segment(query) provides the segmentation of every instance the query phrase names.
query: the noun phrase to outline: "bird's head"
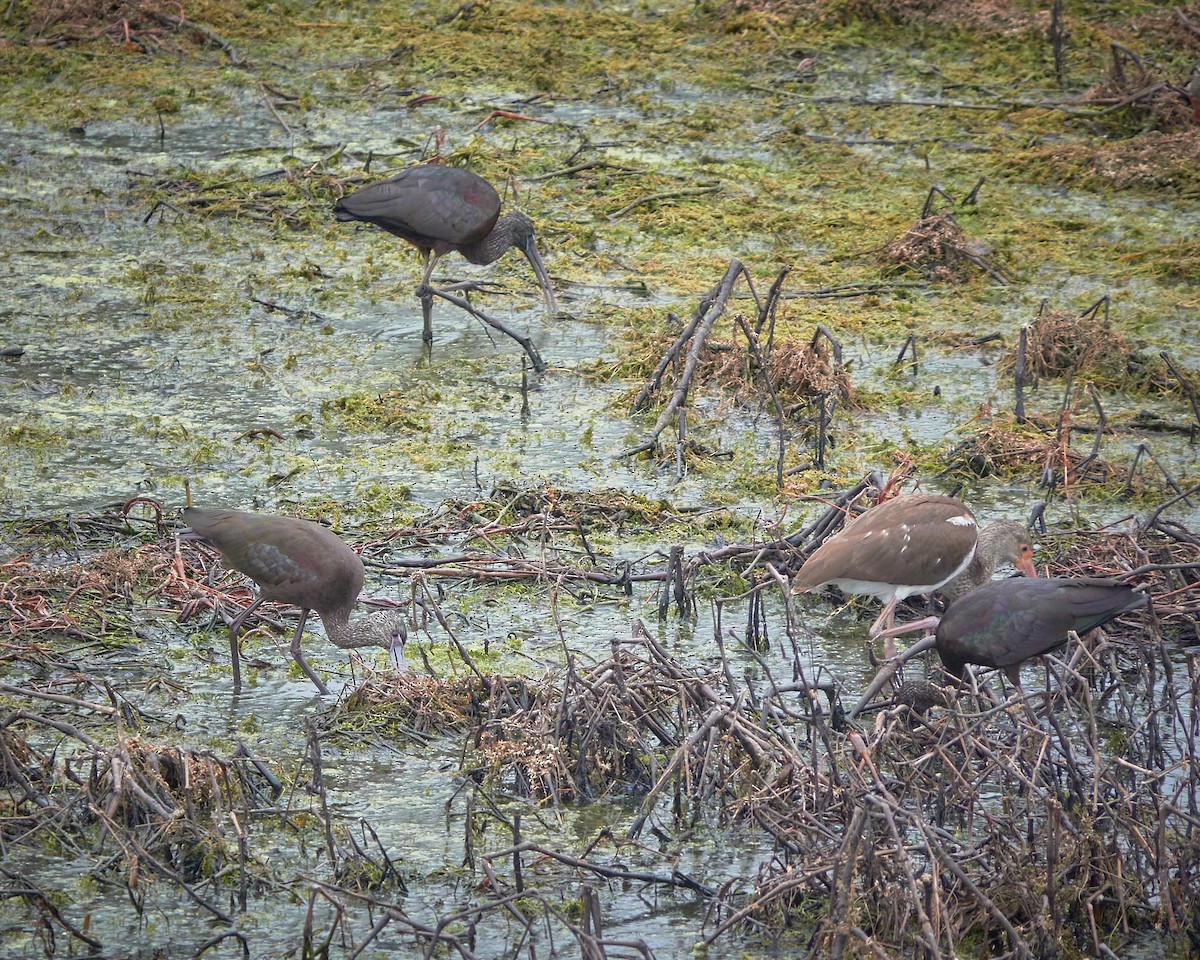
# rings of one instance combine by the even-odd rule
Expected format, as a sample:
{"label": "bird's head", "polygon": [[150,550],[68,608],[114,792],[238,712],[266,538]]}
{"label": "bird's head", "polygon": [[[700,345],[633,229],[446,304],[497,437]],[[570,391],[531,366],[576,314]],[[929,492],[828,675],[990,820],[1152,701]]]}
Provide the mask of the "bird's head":
{"label": "bird's head", "polygon": [[524,214],[518,211],[513,211],[504,217],[513,246],[519,249],[530,263],[544,298],[547,314],[553,316],[557,314],[558,309],[555,295],[548,272],[538,250],[533,222]]}
{"label": "bird's head", "polygon": [[407,631],[403,612],[395,607],[377,611],[364,618],[356,629],[367,644],[380,646],[387,650],[394,667],[401,672],[408,670],[403,650],[407,640]]}

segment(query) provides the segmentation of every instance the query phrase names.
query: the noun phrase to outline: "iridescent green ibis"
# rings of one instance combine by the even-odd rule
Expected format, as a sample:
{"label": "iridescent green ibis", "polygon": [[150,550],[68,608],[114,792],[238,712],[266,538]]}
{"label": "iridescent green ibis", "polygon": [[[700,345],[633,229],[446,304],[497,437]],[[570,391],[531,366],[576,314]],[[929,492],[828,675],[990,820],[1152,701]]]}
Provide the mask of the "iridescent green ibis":
{"label": "iridescent green ibis", "polygon": [[966,663],[1002,669],[1011,682],[1019,688],[1019,666],[1027,660],[1046,653],[1067,642],[1069,630],[1081,635],[1122,615],[1142,609],[1148,602],[1147,596],[1118,581],[1099,578],[1046,578],[1038,579],[1006,579],[984,584],[952,602],[936,628],[936,648],[948,672],[961,679]]}
{"label": "iridescent green ibis", "polygon": [[516,210],[500,217],[500,198],[495,189],[482,178],[466,169],[432,164],[421,164],[404,169],[383,181],[360,188],[335,202],[334,213],[338,221],[362,221],[371,223],[415,246],[424,260],[424,273],[417,291],[422,301],[425,320],[424,340],[432,341],[430,278],[436,261],[453,250],[473,264],[491,264],[513,247],[527,257],[543,294],[548,315],[558,312],[554,291],[536,244],[534,226],[529,218]]}
{"label": "iridescent green ibis", "polygon": [[[1136,611],[1147,605],[1148,597],[1115,580],[1096,578],[1010,578],[986,583],[952,601],[937,626],[936,632],[915,643],[881,669],[848,715],[850,720],[862,713],[903,663],[936,646],[946,670],[961,680],[966,663],[1002,669],[1018,690],[1020,664],[1066,643],[1069,630],[1082,634],[1121,615]],[[931,702],[924,697],[913,709],[927,709]]]}
{"label": "iridescent green ibis", "polygon": [[953,497],[930,494],[902,494],[869,509],[813,551],[793,580],[792,593],[810,592],[832,583],[848,593],[873,595],[885,604],[870,630],[871,638],[891,634],[895,608],[901,599],[942,589],[952,598],[988,581],[1001,562],[1010,562],[1028,577],[1036,577],[1030,538],[1024,527],[1015,521],[999,520],[980,530],[970,509]]}
{"label": "iridescent green ibis", "polygon": [[397,610],[380,610],[351,624],[349,618],[364,583],[364,566],[359,556],[331,531],[317,523],[302,519],[229,510],[187,507],[182,514],[194,537],[216,547],[226,565],[250,577],[258,586],[257,598],[230,623],[229,634],[235,694],[241,690],[240,660],[237,636],[247,617],[267,600],[298,606],[302,612],[290,645],[291,656],[323,695],[330,691],[305,660],[301,648],[301,639],[309,611],[315,611],[322,620],[328,639],[343,650],[375,645],[387,649],[397,671],[406,669],[404,649],[407,634],[402,614]]}

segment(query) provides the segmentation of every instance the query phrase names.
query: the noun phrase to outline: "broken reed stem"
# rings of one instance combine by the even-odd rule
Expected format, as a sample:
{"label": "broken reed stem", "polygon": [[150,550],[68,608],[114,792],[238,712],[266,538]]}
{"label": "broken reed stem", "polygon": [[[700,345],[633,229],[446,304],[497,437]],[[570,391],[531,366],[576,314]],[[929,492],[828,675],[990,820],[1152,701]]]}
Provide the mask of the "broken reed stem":
{"label": "broken reed stem", "polygon": [[1189,380],[1178,370],[1166,351],[1162,351],[1159,355],[1167,366],[1169,371],[1178,383],[1188,400],[1198,427],[1200,427],[1200,400],[1198,400],[1196,391]]}
{"label": "broken reed stem", "polygon": [[[783,468],[785,453],[784,410],[772,383],[766,357],[759,347],[756,334],[751,330],[742,316],[738,315],[734,318],[746,337],[749,350],[756,362],[759,376],[770,397],[776,414],[777,446],[776,481],[777,487],[783,488]],[[786,271],[776,280],[778,285]],[[773,286],[772,293],[777,295],[777,289]]]}
{"label": "broken reed stem", "polygon": [[779,272],[768,292],[766,299],[758,313],[755,324],[755,338],[761,340],[763,327],[769,320],[768,335],[763,349],[766,354],[770,355],[773,338],[777,305],[782,296],[782,289],[784,281],[792,269],[785,266]]}
{"label": "broken reed stem", "polygon": [[1017,425],[1026,423],[1024,409],[1024,390],[1027,368],[1026,364],[1029,329],[1028,325],[1023,325],[1020,330],[1017,354],[1014,370],[1015,408],[1015,418]]}
{"label": "broken reed stem", "polygon": [[910,366],[914,377],[918,375],[919,371],[919,364],[917,352],[917,338],[915,334],[910,333],[905,340],[897,356],[893,362],[893,369],[899,368],[906,355],[911,354]]}
{"label": "broken reed stem", "polygon": [[687,403],[681,400],[676,409],[677,419],[677,441],[675,447],[675,468],[673,483],[677,484],[681,482],[686,473],[687,425]]}
{"label": "broken reed stem", "polygon": [[675,413],[686,399],[703,345],[716,320],[721,316],[738,278],[745,276],[749,281],[749,275],[740,261],[732,259],[723,278],[708,296],[700,302],[694,317],[699,318],[684,365],[670,399],[647,439],[635,447],[620,454],[618,458],[623,459],[655,449],[659,438]]}
{"label": "broken reed stem", "polygon": [[1066,468],[1068,472],[1073,474],[1078,482],[1085,477],[1089,465],[1097,460],[1103,436],[1107,425],[1107,421],[1095,386],[1089,382],[1086,387],[1097,412],[1098,422],[1094,432],[1093,446],[1089,454],[1080,461],[1072,466],[1068,465]]}
{"label": "broken reed stem", "polygon": [[548,367],[530,338],[518,332],[473,306],[469,301],[441,289],[429,287],[429,295],[441,298],[465,311],[481,322],[506,335],[519,344],[532,365],[535,372],[541,374]]}
{"label": "broken reed stem", "polygon": [[828,441],[828,426],[831,419],[829,413],[830,395],[825,393],[818,393],[814,399],[818,408],[818,424],[817,453],[815,465],[816,469],[823,472],[826,468],[826,461],[825,457]]}
{"label": "broken reed stem", "polygon": [[337,859],[328,804],[328,798],[324,783],[320,741],[315,723],[311,719],[306,723],[307,743],[306,761],[311,768],[310,791],[318,797],[327,856],[330,863],[336,863]]}
{"label": "broken reed stem", "polygon": [[1064,12],[1062,0],[1052,0],[1051,18],[1048,36],[1051,45],[1056,81],[1060,88],[1065,88],[1066,82],[1065,70],[1066,44],[1069,35],[1063,21]]}
{"label": "broken reed stem", "polygon": [[[691,338],[703,318],[702,312],[697,311],[687,325],[660,359],[657,366],[631,406],[630,415],[635,415],[644,409],[650,397],[661,385],[663,375],[670,364],[676,361],[682,348]],[[671,325],[677,323],[678,319],[674,313],[668,311],[667,320]]]}

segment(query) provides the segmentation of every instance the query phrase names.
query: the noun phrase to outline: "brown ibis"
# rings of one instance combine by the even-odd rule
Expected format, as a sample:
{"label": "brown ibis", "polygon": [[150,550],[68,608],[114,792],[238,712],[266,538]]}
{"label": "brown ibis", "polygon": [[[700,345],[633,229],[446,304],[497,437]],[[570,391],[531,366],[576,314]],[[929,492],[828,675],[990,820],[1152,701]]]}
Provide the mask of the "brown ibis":
{"label": "brown ibis", "polygon": [[1122,615],[1142,609],[1148,602],[1147,596],[1116,580],[1097,578],[1044,578],[1040,579],[1007,579],[986,583],[952,602],[936,627],[936,648],[948,672],[961,679],[966,663],[1001,669],[1018,690],[1020,664],[1066,643],[1069,630],[1081,635]]}
{"label": "brown ibis", "polygon": [[557,313],[557,305],[550,279],[537,247],[532,220],[517,210],[500,217],[500,198],[495,189],[481,177],[463,168],[423,163],[402,170],[387,179],[356,190],[335,202],[334,213],[338,221],[362,221],[371,223],[415,246],[423,257],[424,269],[418,292],[422,302],[425,324],[423,336],[427,343],[432,340],[430,279],[435,263],[448,252],[457,251],[471,263],[484,265],[493,263],[511,248],[516,248],[528,259],[542,292],[548,315]]}
{"label": "brown ibis", "polygon": [[349,618],[364,582],[364,566],[359,556],[331,531],[317,523],[303,519],[230,510],[187,507],[182,516],[191,529],[190,538],[201,539],[217,549],[225,563],[255,581],[259,591],[253,602],[236,616],[228,628],[235,693],[241,690],[240,660],[237,636],[246,618],[266,600],[298,606],[302,612],[290,645],[291,656],[323,695],[330,691],[306,661],[301,650],[301,640],[308,613],[314,610],[322,620],[328,639],[342,650],[374,645],[386,648],[396,669],[406,670],[404,651],[406,632],[402,614],[396,610],[381,610],[351,624]]}
{"label": "brown ibis", "polygon": [[948,496],[920,493],[899,495],[869,509],[825,542],[809,556],[793,580],[792,593],[810,592],[832,583],[848,593],[873,595],[885,604],[870,630],[871,638],[890,634],[897,603],[907,597],[943,589],[953,597],[989,580],[1001,562],[1010,562],[1028,577],[1036,576],[1029,533],[1016,521],[997,521],[980,530],[971,511],[957,499]]}

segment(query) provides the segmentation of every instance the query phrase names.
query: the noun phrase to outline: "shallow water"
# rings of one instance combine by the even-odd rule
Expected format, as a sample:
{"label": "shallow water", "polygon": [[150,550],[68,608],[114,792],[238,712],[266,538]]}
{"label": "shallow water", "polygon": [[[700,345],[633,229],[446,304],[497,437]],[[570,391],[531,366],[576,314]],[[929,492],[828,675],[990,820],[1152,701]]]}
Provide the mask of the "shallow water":
{"label": "shallow water", "polygon": [[[746,520],[786,515],[791,530],[817,509],[748,493],[719,468],[697,468],[673,484],[671,466],[619,457],[646,434],[653,419],[626,416],[633,385],[596,377],[591,365],[626,347],[606,319],[615,309],[643,304],[687,318],[718,276],[691,275],[684,290],[638,286],[638,263],[650,257],[692,257],[624,224],[593,224],[592,251],[630,265],[597,272],[554,252],[554,237],[579,226],[545,219],[538,225],[567,317],[546,321],[525,263],[512,255],[491,269],[447,258],[437,277],[495,280],[511,295],[482,297],[483,309],[533,337],[550,370],[529,380],[528,414],[523,416],[521,348],[444,302],[435,304],[432,357],[421,343],[417,258],[401,244],[348,225],[336,242],[271,224],[188,212],[153,218],[131,191],[145,179],[193,172],[262,177],[351,145],[341,173],[356,171],[370,151],[393,166],[418,157],[430,123],[397,102],[360,112],[318,103],[286,133],[250,97],[230,116],[189,103],[161,139],[154,124],[101,118],[65,133],[0,124],[0,229],[0,347],[23,346],[23,356],[0,358],[0,431],[7,443],[0,478],[0,515],[7,519],[85,512],[143,493],[180,507],[186,477],[197,501],[271,511],[298,501],[370,502],[369,488],[406,489],[405,512],[429,511],[507,483],[659,496],[678,508],[727,508]],[[785,131],[847,137],[845,181],[809,184],[798,202],[852,208],[859,169],[908,189],[924,162],[910,146],[873,136],[864,115],[762,101],[761,115],[736,132],[717,128],[708,139],[673,138],[695,112],[721,105],[706,88],[672,82],[644,92],[652,107],[635,109],[618,98],[550,103],[543,114],[561,125],[546,136],[565,157],[579,129],[606,143],[608,161],[704,178],[723,160],[782,169],[801,162]],[[464,872],[463,743],[443,736],[418,747],[376,739],[324,749],[324,774],[333,810],[346,824],[366,820],[403,867],[410,893],[397,899],[409,914],[432,924],[467,899],[477,878]],[[255,753],[291,768],[303,758],[305,725],[333,704],[284,668],[288,656],[256,634],[249,651],[272,666],[246,669],[247,687],[237,699],[229,691],[226,636],[147,613],[147,642],[102,658],[108,680],[130,692],[160,674],[179,682],[185,692],[132,694],[147,711],[176,721],[180,743],[200,747],[244,740]],[[899,345],[867,331],[844,337],[855,378],[872,386],[899,381],[913,397],[887,406],[843,413],[831,467],[843,478],[890,466],[890,450],[953,443],[970,432],[975,407],[1012,404],[990,349],[952,351],[923,346],[920,377],[911,381],[889,369]],[[651,624],[680,663],[718,667],[713,609],[702,603],[695,625],[655,624],[657,598],[643,585],[630,599],[552,612],[544,598],[512,597],[470,607],[462,631],[473,648],[507,645],[503,668],[535,677],[564,663],[564,645],[581,660],[603,660],[640,618]],[[1108,293],[1116,306],[1173,301],[1154,280],[1128,275],[1116,287],[1045,259],[1009,288],[933,288],[912,298],[961,302],[961,328],[999,328],[1010,345],[1044,296],[1079,309]],[[1158,197],[1108,196],[1006,183],[997,192],[1047,229],[1099,225],[1113,245],[1187,240],[1199,224],[1193,208]],[[141,922],[133,921],[119,876],[72,904],[110,942],[127,943],[133,956],[192,951],[211,936],[208,916],[162,886]],[[691,892],[646,891],[630,884],[603,893],[608,936],[644,940],[659,957],[683,956],[703,934],[704,903]],[[237,922],[263,958],[294,955],[306,906],[272,894],[292,888],[297,863],[311,864],[295,837],[273,824],[255,824],[255,852],[279,872],[279,888],[255,897]],[[834,679],[851,702],[873,675],[862,648],[869,617],[804,596],[799,650],[810,680]],[[679,869],[714,887],[733,878],[744,887],[774,851],[764,833],[728,829],[702,817],[695,834],[670,852]],[[941,81],[874,67],[876,50],[841,50],[812,86],[794,84],[797,95],[917,99],[941,94]],[[702,391],[691,398],[694,435],[771,473],[776,440],[772,418]],[[507,799],[505,813],[522,812],[525,835],[573,851],[637,811],[638,798],[617,798],[558,811]],[[793,679],[779,602],[766,603],[772,646],[758,657],[741,648],[747,605],[730,602],[722,612],[722,637],[734,672],[761,686]],[[340,398],[393,392],[420,426],[352,428],[322,405]],[[1165,307],[1138,331],[1151,351],[1165,348],[1194,366],[1195,310]],[[981,516],[1022,515],[1043,496],[1024,482],[973,482],[969,493]],[[758,259],[760,292],[779,239],[713,231],[704,255]],[[1128,504],[1050,504],[1050,526],[1088,525],[1127,514]],[[485,97],[481,92],[437,113],[450,143],[468,143]],[[1195,476],[1195,451],[1184,439],[1154,437],[1151,446],[1184,477]],[[964,112],[960,138],[941,148],[970,155],[996,120]],[[310,627],[310,661],[352,683],[346,660]],[[820,272],[829,241],[800,235],[785,255]],[[90,862],[55,866],[57,887],[73,898]],[[390,930],[362,956],[393,956],[412,949],[412,941]],[[370,571],[366,594],[403,600],[406,584]],[[476,955],[501,956],[512,931],[485,926]],[[665,870],[657,851],[626,848],[628,863]],[[752,174],[726,170],[726,189],[755,193]],[[520,129],[492,134],[492,150],[538,135]],[[1104,455],[1119,459],[1137,441],[1128,436],[1105,442]],[[737,943],[748,958],[780,955],[770,944]],[[1151,404],[1183,423],[1191,413],[1176,400]],[[1105,396],[1109,413],[1150,402]],[[669,542],[617,546],[640,557]],[[1059,385],[1043,385],[1036,399],[1049,410]],[[282,440],[245,439],[254,428],[276,430]],[[319,929],[333,921],[324,901],[315,908]],[[372,922],[364,908],[352,924],[361,936]],[[915,218],[924,185],[904,202]],[[44,873],[36,855],[12,864]],[[434,631],[418,641],[428,646],[446,642]],[[489,834],[486,846],[499,850],[508,839]],[[763,195],[763,209],[790,201]],[[688,555],[714,544],[687,542]],[[271,311],[254,298],[297,312]]]}

